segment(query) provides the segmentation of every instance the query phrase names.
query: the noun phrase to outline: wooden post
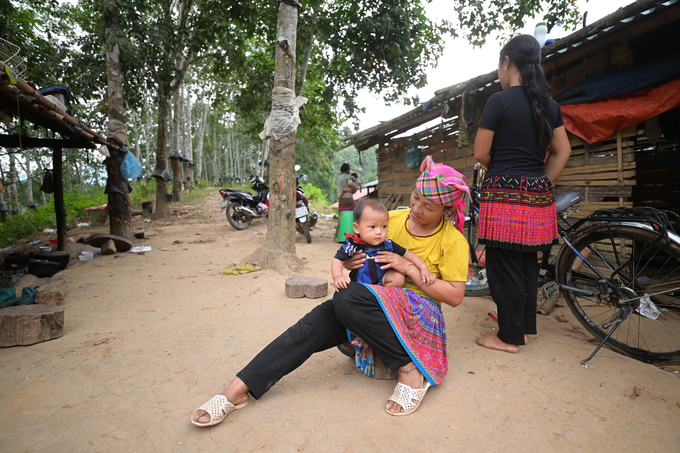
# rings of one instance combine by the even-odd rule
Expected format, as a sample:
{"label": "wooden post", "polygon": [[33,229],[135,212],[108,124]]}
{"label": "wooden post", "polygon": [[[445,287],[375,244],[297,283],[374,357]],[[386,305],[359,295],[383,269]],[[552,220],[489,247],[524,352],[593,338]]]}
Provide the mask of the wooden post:
{"label": "wooden post", "polygon": [[63,169],[62,165],[63,151],[61,147],[53,147],[53,165],[54,169],[53,174],[54,201],[57,230],[57,238],[58,242],[57,249],[59,251],[66,251],[66,215],[63,190]]}

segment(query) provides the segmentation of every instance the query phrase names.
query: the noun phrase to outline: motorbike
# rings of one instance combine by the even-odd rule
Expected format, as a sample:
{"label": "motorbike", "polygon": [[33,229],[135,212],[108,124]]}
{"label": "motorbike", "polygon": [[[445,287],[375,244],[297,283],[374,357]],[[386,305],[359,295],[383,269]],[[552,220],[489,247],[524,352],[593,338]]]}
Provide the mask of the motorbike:
{"label": "motorbike", "polygon": [[304,191],[300,185],[300,179],[304,179],[306,175],[302,174],[297,176],[296,198],[295,221],[296,231],[304,235],[307,243],[311,243],[312,240],[310,232],[310,228],[316,225],[318,217],[318,213],[309,211],[309,203]]}
{"label": "motorbike", "polygon": [[248,192],[240,190],[224,189],[220,189],[219,193],[223,198],[220,204],[220,213],[226,209],[226,216],[228,221],[232,227],[238,230],[244,230],[249,226],[252,220],[257,218],[266,217],[268,213],[269,195],[269,188],[259,176],[251,175],[250,180],[252,188],[257,191],[257,195],[253,196]]}

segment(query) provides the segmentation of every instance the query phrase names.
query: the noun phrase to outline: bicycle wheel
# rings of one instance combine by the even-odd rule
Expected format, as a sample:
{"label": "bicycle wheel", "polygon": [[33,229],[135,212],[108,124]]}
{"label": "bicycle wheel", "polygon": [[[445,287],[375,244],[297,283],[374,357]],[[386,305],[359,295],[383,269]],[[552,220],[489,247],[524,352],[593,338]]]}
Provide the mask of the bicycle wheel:
{"label": "bicycle wheel", "polygon": [[[657,241],[659,233],[635,226],[621,225],[595,225],[576,235],[572,243],[588,263],[584,262],[571,249],[565,248],[558,259],[557,270],[557,281],[574,289],[562,289],[570,309],[585,328],[601,341],[615,326],[607,324],[619,316],[624,319],[606,343],[610,348],[627,356],[646,362],[671,364],[680,363],[680,245],[676,242]],[[593,268],[618,288],[618,294],[610,290]],[[614,272],[623,265],[621,272]]]}
{"label": "bicycle wheel", "polygon": [[486,276],[485,262],[486,262],[485,246],[478,244],[477,227],[477,220],[472,221],[468,220],[465,224],[465,231],[470,248],[470,258],[468,270],[468,275],[466,285],[465,296],[482,296],[490,294],[488,283]]}

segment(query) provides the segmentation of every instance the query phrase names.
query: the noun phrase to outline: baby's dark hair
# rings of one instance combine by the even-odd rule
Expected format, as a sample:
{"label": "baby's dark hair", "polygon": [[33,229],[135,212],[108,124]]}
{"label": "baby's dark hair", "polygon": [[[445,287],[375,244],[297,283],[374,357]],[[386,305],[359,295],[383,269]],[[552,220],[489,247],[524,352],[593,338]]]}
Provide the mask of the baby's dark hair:
{"label": "baby's dark hair", "polygon": [[352,176],[358,179],[359,178],[359,174],[356,172],[352,172],[351,175]]}
{"label": "baby's dark hair", "polygon": [[368,207],[380,213],[387,213],[388,211],[385,205],[377,198],[372,198],[366,197],[359,200],[356,204],[354,208],[353,213],[354,222],[358,223],[365,208]]}

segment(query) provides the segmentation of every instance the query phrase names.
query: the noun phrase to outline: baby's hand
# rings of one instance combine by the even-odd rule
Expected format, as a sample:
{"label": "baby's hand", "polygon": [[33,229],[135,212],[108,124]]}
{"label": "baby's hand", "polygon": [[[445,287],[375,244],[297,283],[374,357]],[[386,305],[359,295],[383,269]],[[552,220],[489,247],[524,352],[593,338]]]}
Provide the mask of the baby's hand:
{"label": "baby's hand", "polygon": [[434,283],[437,279],[437,278],[428,268],[424,268],[426,269],[421,270],[421,273],[422,283],[427,283],[425,284],[430,285]]}
{"label": "baby's hand", "polygon": [[338,276],[338,277],[334,279],[334,285],[336,292],[340,290],[341,289],[345,289],[350,282],[350,281],[347,277],[343,276]]}

